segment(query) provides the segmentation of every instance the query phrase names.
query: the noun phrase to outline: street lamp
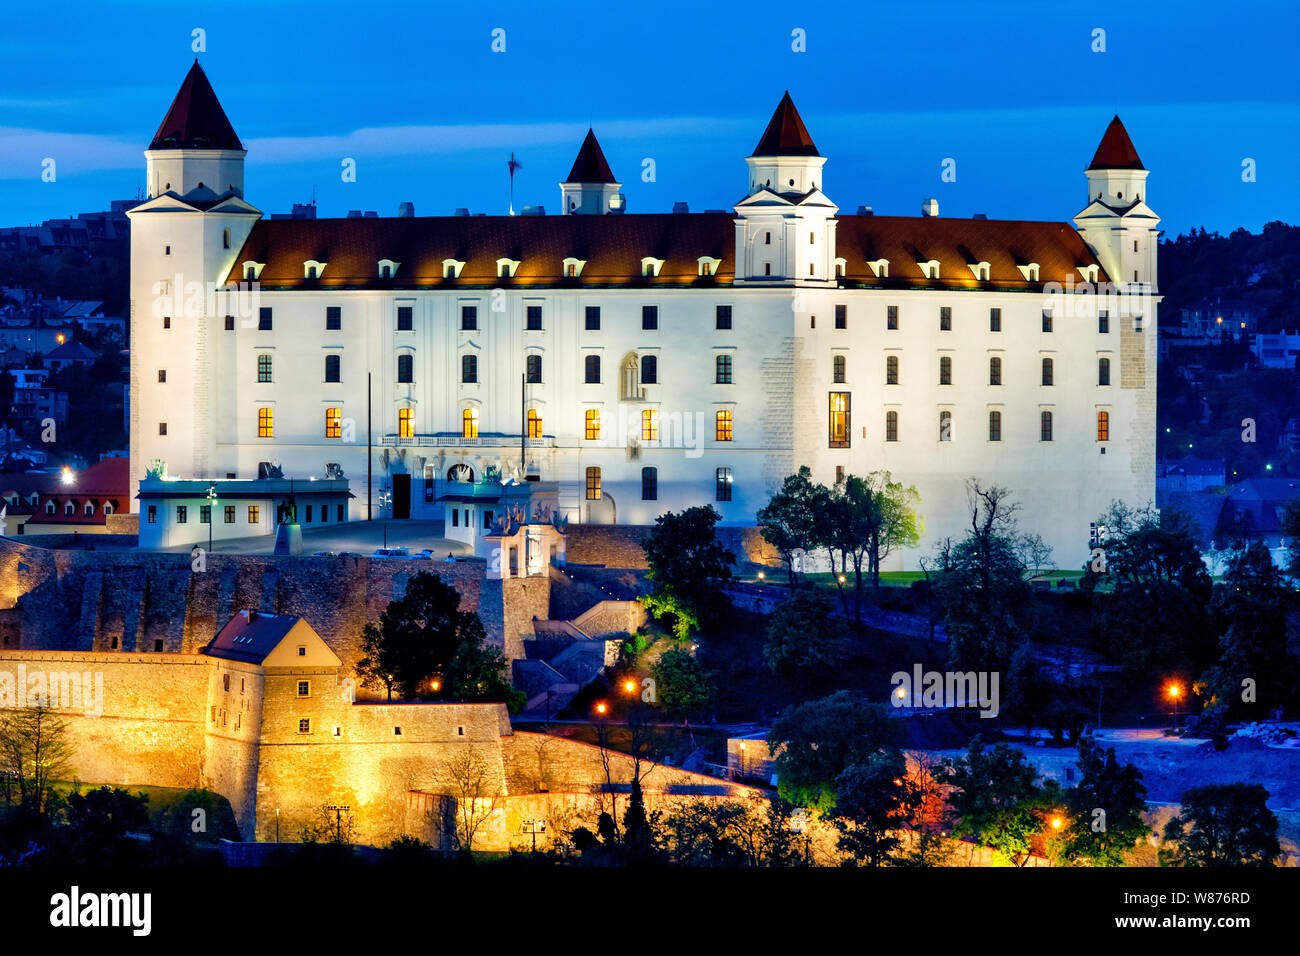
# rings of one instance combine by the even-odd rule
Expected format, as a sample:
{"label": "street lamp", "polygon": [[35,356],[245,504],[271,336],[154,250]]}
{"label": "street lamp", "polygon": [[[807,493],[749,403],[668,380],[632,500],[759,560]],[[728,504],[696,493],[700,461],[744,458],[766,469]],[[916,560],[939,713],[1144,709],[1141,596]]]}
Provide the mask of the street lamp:
{"label": "street lamp", "polygon": [[384,548],[387,549],[387,537],[388,519],[386,509],[391,508],[392,500],[392,495],[387,483],[380,489],[380,497],[381,511],[385,512],[386,516],[384,520],[384,528],[383,532],[384,536]]}
{"label": "street lamp", "polygon": [[536,836],[538,832],[546,833],[546,820],[524,820],[521,824],[521,832],[530,833],[532,836],[532,852],[536,854]]}
{"label": "street lamp", "polygon": [[629,694],[635,693],[636,687],[636,682],[632,679],[628,678],[623,685],[623,689]]}
{"label": "street lamp", "polygon": [[206,496],[209,503],[208,508],[209,542],[209,554],[213,549],[213,527],[215,515],[215,509],[218,498],[215,486],[215,482],[211,482]]}
{"label": "street lamp", "polygon": [[595,706],[595,710],[598,715],[603,716],[606,714],[608,708],[606,702],[600,701]]}
{"label": "street lamp", "polygon": [[1181,687],[1176,683],[1172,683],[1169,687],[1167,692],[1172,701],[1174,710],[1174,729],[1178,729],[1179,717],[1178,705],[1181,694]]}
{"label": "street lamp", "polygon": [[276,843],[280,843],[280,817],[281,811],[278,807],[275,809],[276,817]]}

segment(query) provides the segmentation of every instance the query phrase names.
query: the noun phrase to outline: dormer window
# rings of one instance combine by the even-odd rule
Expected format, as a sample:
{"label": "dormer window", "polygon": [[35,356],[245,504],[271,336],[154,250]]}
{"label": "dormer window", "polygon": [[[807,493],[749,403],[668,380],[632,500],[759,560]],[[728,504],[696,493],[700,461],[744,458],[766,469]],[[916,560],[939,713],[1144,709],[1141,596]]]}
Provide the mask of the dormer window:
{"label": "dormer window", "polygon": [[443,269],[443,277],[447,279],[459,279],[466,262],[449,258],[445,258],[442,263]]}
{"label": "dormer window", "polygon": [[980,281],[988,281],[990,273],[990,263],[986,261],[982,261],[968,264],[975,278]]}
{"label": "dormer window", "polygon": [[261,263],[253,261],[246,261],[242,264],[243,270],[243,276],[246,281],[253,281],[260,278],[260,274],[266,263]]}
{"label": "dormer window", "polygon": [[566,278],[576,278],[580,277],[587,261],[572,257],[568,257],[563,260],[563,273]]}
{"label": "dormer window", "polygon": [[933,280],[938,280],[940,273],[940,264],[938,260],[930,260],[919,263],[925,278]]}
{"label": "dormer window", "polygon": [[715,276],[722,260],[706,256],[701,256],[698,260],[698,275],[705,277]]}
{"label": "dormer window", "polygon": [[87,517],[93,517],[95,509],[93,503],[87,502],[84,507],[84,515]]}
{"label": "dormer window", "polygon": [[74,515],[75,511],[75,505],[70,501],[65,504],[64,512],[66,516],[70,516]]}
{"label": "dormer window", "polygon": [[643,257],[641,261],[642,273],[642,277],[658,277],[663,264],[664,260],[651,257]]}
{"label": "dormer window", "polygon": [[1099,281],[1099,266],[1095,264],[1078,267],[1085,281],[1094,284]]}
{"label": "dormer window", "polygon": [[869,260],[867,264],[872,269],[873,273],[876,278],[887,278],[889,275],[889,260],[882,258],[875,260]]}
{"label": "dormer window", "polygon": [[516,274],[520,261],[507,258],[499,258],[497,261],[497,275],[501,278],[513,278]]}
{"label": "dormer window", "polygon": [[400,263],[389,259],[382,259],[378,261],[378,274],[381,279],[392,279],[396,274]]}
{"label": "dormer window", "polygon": [[838,256],[835,260],[835,274],[838,279],[844,276],[846,271],[847,265],[846,259]]}
{"label": "dormer window", "polygon": [[1017,267],[1026,281],[1031,282],[1039,282],[1040,268],[1038,263],[1034,262],[1030,262],[1022,265],[1018,265]]}
{"label": "dormer window", "polygon": [[326,263],[315,260],[309,260],[304,263],[304,277],[308,279],[316,279],[322,276]]}
{"label": "dormer window", "polygon": [[111,502],[109,502],[104,504],[103,509],[105,515],[109,515],[113,514],[113,506]]}
{"label": "dormer window", "polygon": [[46,515],[54,515],[56,510],[55,504],[51,501],[46,503],[45,510]]}

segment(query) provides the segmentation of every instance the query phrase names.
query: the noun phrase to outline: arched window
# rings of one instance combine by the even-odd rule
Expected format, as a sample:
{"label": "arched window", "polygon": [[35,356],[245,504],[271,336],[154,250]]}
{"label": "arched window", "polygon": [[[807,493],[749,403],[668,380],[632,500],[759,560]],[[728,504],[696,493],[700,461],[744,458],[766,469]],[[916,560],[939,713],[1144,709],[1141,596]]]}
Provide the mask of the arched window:
{"label": "arched window", "polygon": [[273,438],[273,409],[268,407],[258,408],[258,438]]}
{"label": "arched window", "polygon": [[340,369],[341,363],[340,356],[336,354],[330,354],[325,357],[325,382],[336,383],[341,381],[341,374]]}
{"label": "arched window", "polygon": [[641,493],[642,500],[657,500],[657,468],[653,467],[644,467],[641,472],[642,494]]}
{"label": "arched window", "polygon": [[889,355],[886,359],[886,384],[895,385],[899,383],[899,358],[895,355]]}
{"label": "arched window", "polygon": [[989,363],[989,385],[1002,385],[1002,361],[1000,357],[991,357]]}
{"label": "arched window", "polygon": [[1098,360],[1098,385],[1103,386],[1110,386],[1110,359],[1103,357]]}
{"label": "arched window", "polygon": [[1109,412],[1100,410],[1097,414],[1097,441],[1102,442],[1109,440]]}
{"label": "arched window", "polygon": [[542,356],[534,354],[526,355],[526,381],[530,384],[537,384],[542,382]]}
{"label": "arched window", "polygon": [[945,356],[941,356],[939,362],[939,385],[952,385],[952,362],[951,357]]}
{"label": "arched window", "polygon": [[409,384],[413,382],[413,357],[410,353],[402,354],[397,357],[397,382]]}
{"label": "arched window", "polygon": [[601,380],[600,355],[587,355],[584,360],[585,380],[586,383],[599,383]]}
{"label": "arched window", "polygon": [[598,440],[600,436],[600,413],[599,409],[587,409],[585,412],[585,430],[584,432],[586,440]]}
{"label": "arched window", "polygon": [[325,438],[341,438],[341,409],[336,407],[331,407],[326,409],[325,414]]}
{"label": "arched window", "polygon": [[527,429],[529,438],[541,438],[543,434],[543,426],[541,414],[538,409],[529,409],[527,415]]}
{"label": "arched window", "polygon": [[939,441],[944,442],[951,441],[952,423],[952,416],[950,411],[944,410],[939,412]]}
{"label": "arched window", "polygon": [[729,354],[721,354],[716,357],[715,364],[715,382],[719,384],[732,384],[732,356]]}
{"label": "arched window", "polygon": [[996,409],[989,412],[988,433],[990,442],[1000,442],[1002,429],[1002,413]]}
{"label": "arched window", "polygon": [[886,414],[886,441],[890,442],[894,442],[898,441],[898,429],[899,419],[898,412],[890,410]]}
{"label": "arched window", "polygon": [[731,441],[733,437],[733,412],[729,409],[721,409],[716,412],[715,419],[715,437],[717,441]]}
{"label": "arched window", "polygon": [[1049,442],[1053,440],[1052,429],[1053,431],[1053,417],[1051,411],[1043,410],[1040,415],[1040,441]]}
{"label": "arched window", "polygon": [[657,384],[657,357],[654,355],[641,356],[640,363],[640,380],[642,384]]}
{"label": "arched window", "polygon": [[1052,386],[1054,382],[1053,360],[1050,358],[1043,358],[1041,363],[1042,367],[1042,375],[1041,384],[1044,386]]}
{"label": "arched window", "polygon": [[468,439],[477,438],[479,433],[479,413],[477,409],[472,407],[468,407],[463,410],[462,417],[462,437]]}
{"label": "arched window", "polygon": [[415,427],[414,410],[410,408],[399,409],[399,437],[404,438],[413,438],[415,434]]}

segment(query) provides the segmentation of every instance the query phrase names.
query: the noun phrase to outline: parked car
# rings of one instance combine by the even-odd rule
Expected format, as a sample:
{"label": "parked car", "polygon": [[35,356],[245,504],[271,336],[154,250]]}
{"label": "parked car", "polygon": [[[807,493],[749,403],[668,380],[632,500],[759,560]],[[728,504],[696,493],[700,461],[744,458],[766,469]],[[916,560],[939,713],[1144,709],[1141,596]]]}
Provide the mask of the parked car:
{"label": "parked car", "polygon": [[382,558],[401,558],[405,559],[410,557],[409,549],[405,548],[379,548],[372,552],[371,557]]}

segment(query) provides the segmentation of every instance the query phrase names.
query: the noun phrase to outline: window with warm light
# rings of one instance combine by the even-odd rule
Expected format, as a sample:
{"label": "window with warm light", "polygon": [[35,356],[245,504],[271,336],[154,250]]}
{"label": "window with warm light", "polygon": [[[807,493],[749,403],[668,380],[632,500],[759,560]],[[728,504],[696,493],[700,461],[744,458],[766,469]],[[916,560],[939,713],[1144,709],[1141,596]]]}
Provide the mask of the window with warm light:
{"label": "window with warm light", "polygon": [[829,447],[836,448],[850,447],[851,401],[850,393],[844,392],[831,392],[829,396],[829,422],[828,437]]}
{"label": "window with warm light", "polygon": [[463,409],[462,418],[462,438],[470,439],[478,437],[479,431],[479,413],[477,409],[472,407]]}
{"label": "window with warm light", "polygon": [[659,428],[658,411],[655,409],[642,409],[641,436],[642,441],[657,441],[659,437]]}
{"label": "window with warm light", "polygon": [[529,409],[527,415],[527,430],[529,438],[541,438],[543,434],[543,424],[540,412],[536,409]]}
{"label": "window with warm light", "polygon": [[268,407],[258,408],[258,438],[273,438],[273,409]]}
{"label": "window with warm light", "polygon": [[1100,410],[1097,414],[1097,441],[1102,442],[1109,440],[1109,412]]}
{"label": "window with warm light", "polygon": [[733,412],[729,409],[719,409],[715,415],[715,439],[718,441],[731,441],[733,437]]}
{"label": "window with warm light", "polygon": [[598,440],[600,436],[600,411],[597,409],[588,409],[585,413],[585,436],[586,440]]}
{"label": "window with warm light", "polygon": [[415,427],[414,410],[410,408],[399,409],[399,437],[404,438],[413,438],[415,434]]}
{"label": "window with warm light", "polygon": [[326,409],[325,416],[325,438],[341,438],[341,409],[336,407],[331,407]]}

